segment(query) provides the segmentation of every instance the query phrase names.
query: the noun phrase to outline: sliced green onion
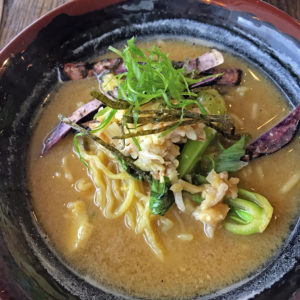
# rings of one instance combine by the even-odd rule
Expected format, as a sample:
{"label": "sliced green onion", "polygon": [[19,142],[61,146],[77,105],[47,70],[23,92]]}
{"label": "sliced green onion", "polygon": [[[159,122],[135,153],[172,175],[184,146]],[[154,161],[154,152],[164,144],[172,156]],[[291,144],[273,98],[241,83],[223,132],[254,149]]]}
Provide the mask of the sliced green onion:
{"label": "sliced green onion", "polygon": [[94,133],[95,133],[100,131],[104,129],[104,128],[108,126],[108,125],[111,121],[114,115],[115,115],[117,111],[116,109],[112,109],[108,108],[110,109],[106,111],[108,112],[107,114],[103,121],[101,122],[99,126],[98,126],[94,129],[89,132]]}
{"label": "sliced green onion", "polygon": [[89,167],[87,163],[82,157],[80,149],[78,142],[78,137],[83,136],[84,136],[84,134],[79,132],[74,135],[73,141],[74,147],[76,151],[81,162],[85,165],[88,170],[89,170]]}
{"label": "sliced green onion", "polygon": [[95,119],[107,113],[111,108],[107,106],[107,107],[104,108],[100,110],[94,115],[93,119]]}

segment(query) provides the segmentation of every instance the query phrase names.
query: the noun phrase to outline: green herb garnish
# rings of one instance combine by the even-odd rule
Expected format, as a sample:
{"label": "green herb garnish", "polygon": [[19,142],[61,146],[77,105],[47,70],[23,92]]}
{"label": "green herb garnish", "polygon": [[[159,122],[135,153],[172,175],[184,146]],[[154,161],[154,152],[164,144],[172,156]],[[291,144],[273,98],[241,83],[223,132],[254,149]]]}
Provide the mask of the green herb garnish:
{"label": "green herb garnish", "polygon": [[80,133],[75,134],[73,139],[73,143],[76,151],[81,162],[85,165],[88,170],[89,168],[89,167],[87,163],[82,157],[80,149],[78,142],[78,137],[83,136],[83,133],[79,132]]}
{"label": "green herb garnish", "polygon": [[[108,125],[111,121],[113,117],[116,113],[117,111],[116,109],[112,109],[108,107],[105,108],[97,113],[99,115],[97,116],[104,115],[106,112],[106,115],[104,119],[100,124],[100,125],[95,128],[96,129],[90,130],[90,133],[94,133],[98,132],[102,130],[106,127],[108,126]],[[103,114],[102,112],[105,110],[105,111]]]}
{"label": "green herb garnish", "polygon": [[247,165],[247,163],[240,160],[243,155],[244,157],[245,153],[245,148],[247,143],[247,139],[246,136],[242,136],[241,139],[228,148],[222,151],[218,157],[215,163],[215,169],[217,173],[219,173],[223,171],[227,171],[231,172],[239,170],[243,167]]}
{"label": "green herb garnish", "polygon": [[[189,90],[189,84],[197,82],[197,80],[186,77],[183,73],[183,69],[175,69],[167,54],[162,53],[155,45],[151,50],[143,50],[134,45],[134,38],[131,38],[122,52],[110,46],[109,49],[120,56],[122,58],[127,69],[127,72],[117,76],[118,82],[118,98],[126,101],[133,107],[132,114],[134,121],[134,125],[136,126],[139,116],[141,106],[155,99],[159,99],[163,105],[172,108],[179,108],[183,111],[184,108],[192,104],[198,106],[202,114],[208,114],[202,104],[196,99],[197,95]],[[191,99],[185,99],[186,95]],[[174,130],[176,126],[171,127]]]}
{"label": "green herb garnish", "polygon": [[151,182],[150,183],[151,188],[150,199],[150,210],[152,214],[156,215],[158,214],[163,216],[168,210],[174,202],[174,196],[172,192],[170,190],[170,181],[168,177],[164,177],[164,182],[160,182],[160,181],[153,178]]}

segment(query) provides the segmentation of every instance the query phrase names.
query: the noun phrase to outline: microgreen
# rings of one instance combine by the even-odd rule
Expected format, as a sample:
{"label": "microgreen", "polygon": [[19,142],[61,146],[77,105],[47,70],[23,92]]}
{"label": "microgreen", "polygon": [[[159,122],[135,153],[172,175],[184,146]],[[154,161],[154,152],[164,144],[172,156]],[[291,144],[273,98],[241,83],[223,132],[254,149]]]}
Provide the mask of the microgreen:
{"label": "microgreen", "polygon": [[105,114],[106,114],[105,118],[104,119],[100,124],[99,126],[98,126],[94,129],[89,132],[94,133],[98,132],[108,126],[108,125],[117,111],[116,109],[112,109],[108,107],[107,107],[97,113],[96,115],[99,115],[96,117],[99,117]]}
{"label": "microgreen", "polygon": [[89,167],[87,163],[82,157],[80,149],[78,142],[78,137],[83,136],[83,133],[78,132],[80,133],[75,134],[73,139],[73,143],[76,151],[78,155],[81,162],[85,165],[88,170],[89,168]]}
{"label": "microgreen", "polygon": [[[131,112],[134,120],[134,125],[136,129],[139,116],[140,107],[154,99],[162,99],[163,104],[170,108],[181,108],[182,112],[185,107],[189,105],[194,105],[198,106],[202,114],[207,115],[206,110],[200,102],[192,98],[198,95],[190,91],[189,84],[197,82],[199,80],[186,77],[183,73],[183,69],[175,69],[172,64],[171,60],[168,58],[168,54],[164,54],[155,46],[150,50],[143,50],[137,47],[134,43],[134,37],[127,41],[127,45],[122,52],[110,46],[109,49],[118,55],[123,59],[127,72],[117,76],[118,84],[118,98],[127,101],[132,108]],[[168,130],[168,133],[178,127],[182,121],[183,117],[183,113],[177,125]],[[191,99],[184,99],[186,95]]]}
{"label": "microgreen", "polygon": [[101,116],[107,113],[110,109],[111,108],[107,106],[107,107],[104,108],[100,110],[94,115],[93,119],[96,119]]}

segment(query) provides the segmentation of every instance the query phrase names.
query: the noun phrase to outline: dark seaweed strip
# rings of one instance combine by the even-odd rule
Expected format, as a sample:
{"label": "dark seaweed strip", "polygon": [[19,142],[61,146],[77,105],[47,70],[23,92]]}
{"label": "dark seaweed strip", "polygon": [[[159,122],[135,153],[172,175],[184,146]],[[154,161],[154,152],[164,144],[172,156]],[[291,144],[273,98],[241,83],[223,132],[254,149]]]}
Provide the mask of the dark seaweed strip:
{"label": "dark seaweed strip", "polygon": [[93,97],[104,103],[105,105],[110,107],[111,108],[121,110],[126,109],[130,107],[130,104],[126,101],[118,99],[115,99],[110,95],[101,91],[100,92],[95,90],[94,90],[90,93],[92,97]]}
{"label": "dark seaweed strip", "polygon": [[192,125],[202,122],[208,126],[209,127],[214,129],[226,138],[230,140],[237,140],[241,138],[241,135],[237,134],[234,134],[234,127],[232,124],[232,128],[230,128],[229,132],[225,130],[224,130],[217,125],[214,124],[215,121],[208,121],[201,119],[191,119],[189,120],[185,120],[180,123],[180,125],[178,121],[177,122],[173,122],[165,126],[159,128],[147,130],[142,130],[135,132],[125,134],[121,136],[116,136],[112,138],[115,139],[125,139],[139,136],[143,136],[147,135],[160,133],[172,128],[177,125],[181,127],[183,126]]}
{"label": "dark seaweed strip", "polygon": [[136,178],[136,179],[143,180],[150,182],[152,179],[150,172],[141,169],[135,165],[134,161],[130,156],[126,156],[123,154],[118,150],[111,145],[107,143],[100,138],[90,133],[89,131],[75,123],[70,120],[62,115],[57,116],[61,121],[63,123],[67,125],[80,133],[84,136],[89,138],[93,140],[108,150],[115,156],[117,160],[121,165],[127,173]]}
{"label": "dark seaweed strip", "polygon": [[[181,110],[166,109],[162,111],[160,110],[154,110],[140,111],[140,114],[147,114],[151,113],[152,117],[139,117],[138,124],[144,124],[164,122],[175,121],[180,118],[182,114]],[[195,120],[200,120],[212,122],[216,122],[232,127],[233,123],[229,122],[229,115],[205,115],[198,113],[185,110],[184,109],[183,114],[183,118],[191,118]],[[124,116],[124,120],[128,123],[133,123],[133,117],[129,116]]]}
{"label": "dark seaweed strip", "polygon": [[[178,124],[178,121],[162,127],[154,129],[147,130],[143,130],[136,132],[128,133],[121,136],[114,136],[113,139],[125,139],[139,136],[143,136],[147,135],[160,133],[169,129]],[[181,126],[192,125],[198,122],[195,120],[186,120],[181,123]]]}

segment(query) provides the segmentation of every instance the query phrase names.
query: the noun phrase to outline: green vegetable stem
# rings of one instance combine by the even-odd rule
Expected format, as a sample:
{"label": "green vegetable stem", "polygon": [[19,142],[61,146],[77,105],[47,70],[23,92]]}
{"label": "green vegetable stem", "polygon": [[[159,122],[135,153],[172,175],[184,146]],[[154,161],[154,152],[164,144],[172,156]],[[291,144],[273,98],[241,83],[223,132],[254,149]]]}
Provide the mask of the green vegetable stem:
{"label": "green vegetable stem", "polygon": [[184,177],[187,174],[191,173],[191,172],[196,165],[201,159],[203,155],[203,154],[208,146],[214,138],[216,134],[216,133],[213,129],[206,127],[205,126],[206,140],[204,141],[196,141],[188,140],[187,142],[184,146],[179,159],[178,173],[180,178]]}

